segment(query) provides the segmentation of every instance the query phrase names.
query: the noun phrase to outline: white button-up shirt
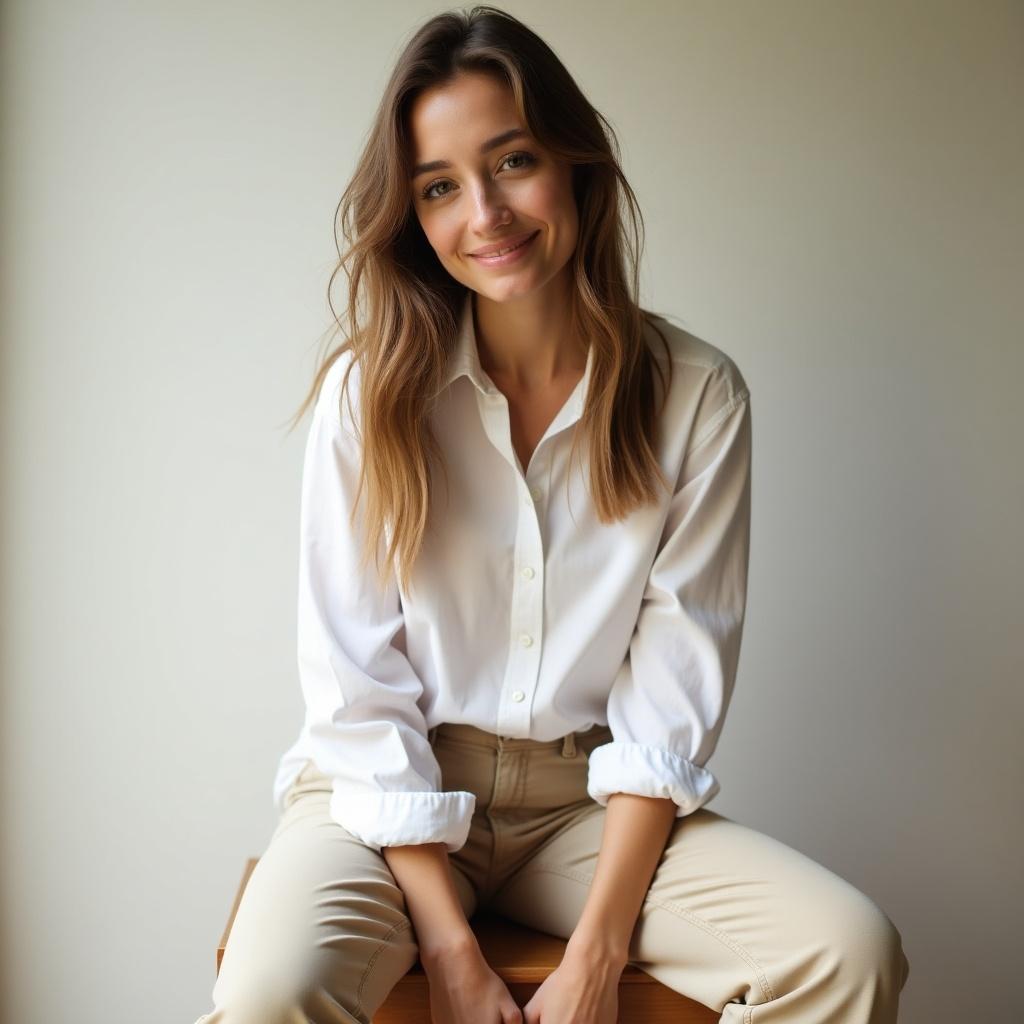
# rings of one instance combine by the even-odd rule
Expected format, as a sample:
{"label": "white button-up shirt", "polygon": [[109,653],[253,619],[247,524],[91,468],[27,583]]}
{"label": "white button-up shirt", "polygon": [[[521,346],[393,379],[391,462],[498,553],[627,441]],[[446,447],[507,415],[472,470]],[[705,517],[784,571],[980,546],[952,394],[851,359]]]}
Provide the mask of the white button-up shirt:
{"label": "white button-up shirt", "polygon": [[[735,681],[745,609],[750,527],[751,416],[749,390],[730,356],[667,321],[658,321],[670,346],[674,381],[661,414],[656,456],[673,490],[614,524],[601,524],[588,493],[589,453],[582,437],[570,470],[569,454],[591,376],[593,349],[589,351],[585,373],[544,434],[524,470],[512,445],[508,402],[480,365],[468,291],[457,346],[431,423],[448,465],[448,494],[442,473],[435,482],[430,526],[407,593],[393,571],[382,588],[373,567],[357,572],[362,533],[347,526],[358,477],[358,365],[350,373],[349,400],[339,409],[340,384],[350,351],[330,367],[317,398],[305,450],[301,499],[298,604],[298,669],[307,713],[298,738],[281,758],[274,784],[274,805],[282,812],[284,795],[308,758],[332,779],[331,817],[370,847],[443,842],[452,853],[465,843],[476,804],[473,793],[442,790],[443,779],[426,731],[441,723],[468,723],[497,735],[550,741],[597,724],[609,724],[613,740],[591,752],[587,792],[602,806],[615,791],[672,799],[681,818],[710,801],[720,784],[706,766],[719,738]],[[664,347],[648,325],[649,347],[664,368]]]}

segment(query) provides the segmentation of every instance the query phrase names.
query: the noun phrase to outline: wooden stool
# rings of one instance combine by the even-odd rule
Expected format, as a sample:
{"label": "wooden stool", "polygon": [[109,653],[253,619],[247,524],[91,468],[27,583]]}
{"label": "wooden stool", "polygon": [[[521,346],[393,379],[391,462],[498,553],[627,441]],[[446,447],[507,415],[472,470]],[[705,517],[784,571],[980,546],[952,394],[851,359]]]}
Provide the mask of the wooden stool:
{"label": "wooden stool", "polygon": [[[564,940],[527,928],[485,911],[474,916],[470,923],[487,963],[502,980],[519,1006],[524,1006],[547,976],[560,964],[566,944]],[[622,1024],[715,1024],[720,1016],[705,1006],[675,992],[632,964],[628,964],[622,974],[619,987],[619,1018]],[[395,986],[374,1017],[372,1024],[431,1024],[427,978],[418,960],[410,970]],[[231,928],[246,885],[259,858],[249,858],[216,954],[218,974]]]}

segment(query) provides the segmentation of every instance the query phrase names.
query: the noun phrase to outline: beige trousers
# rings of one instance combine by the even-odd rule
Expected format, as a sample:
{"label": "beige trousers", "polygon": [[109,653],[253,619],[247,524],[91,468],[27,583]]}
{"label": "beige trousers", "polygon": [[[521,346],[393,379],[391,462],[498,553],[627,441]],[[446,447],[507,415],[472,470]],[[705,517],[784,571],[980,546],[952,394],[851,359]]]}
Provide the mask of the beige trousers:
{"label": "beige trousers", "polygon": [[[724,1024],[893,1024],[909,964],[894,924],[865,893],[799,851],[706,808],[676,820],[644,901],[630,945],[629,960],[671,988],[715,1009]],[[355,838],[329,817],[330,782],[310,761],[292,785],[281,820],[247,884],[212,993],[214,1009],[195,1024],[365,1024],[417,958],[417,944],[404,899],[383,857]],[[478,799],[467,844],[449,858],[466,918],[483,906],[530,926],[568,939],[581,913],[599,853],[605,810],[586,793],[587,757],[611,736],[606,726],[550,742],[501,738],[466,725],[442,725],[430,731],[446,790],[472,791]]]}

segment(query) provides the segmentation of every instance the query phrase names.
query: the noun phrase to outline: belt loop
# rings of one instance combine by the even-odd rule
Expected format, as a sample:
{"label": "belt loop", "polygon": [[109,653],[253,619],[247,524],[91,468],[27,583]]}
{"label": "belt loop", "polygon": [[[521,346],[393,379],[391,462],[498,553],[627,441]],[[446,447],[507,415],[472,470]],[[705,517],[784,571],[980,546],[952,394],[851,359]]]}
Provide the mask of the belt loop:
{"label": "belt loop", "polygon": [[563,738],[562,757],[567,758],[573,758],[576,756],[575,733],[571,732]]}

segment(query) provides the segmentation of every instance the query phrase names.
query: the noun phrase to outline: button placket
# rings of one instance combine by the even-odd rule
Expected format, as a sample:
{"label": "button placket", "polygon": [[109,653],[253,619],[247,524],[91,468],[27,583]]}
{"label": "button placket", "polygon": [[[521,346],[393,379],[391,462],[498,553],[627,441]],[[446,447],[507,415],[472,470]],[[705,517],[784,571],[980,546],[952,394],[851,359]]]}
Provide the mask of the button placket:
{"label": "button placket", "polygon": [[543,545],[539,518],[535,505],[543,496],[543,489],[536,485],[530,487],[525,479],[521,478],[524,489],[524,497],[517,528],[513,565],[520,567],[511,580],[512,595],[510,623],[511,643],[503,692],[508,695],[499,714],[499,727],[505,734],[528,735],[530,730],[530,705],[539,674],[542,635],[543,595]]}

